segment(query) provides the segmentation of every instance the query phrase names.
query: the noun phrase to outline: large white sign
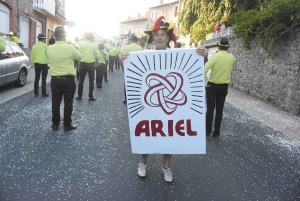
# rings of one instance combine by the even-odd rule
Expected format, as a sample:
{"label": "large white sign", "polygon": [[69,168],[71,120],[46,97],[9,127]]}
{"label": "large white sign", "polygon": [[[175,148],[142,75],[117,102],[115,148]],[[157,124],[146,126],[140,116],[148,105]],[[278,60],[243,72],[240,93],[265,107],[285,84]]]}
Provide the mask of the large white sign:
{"label": "large white sign", "polygon": [[204,61],[203,57],[197,54],[195,49],[169,49],[164,51],[154,51],[132,52],[124,61],[124,68],[127,104],[131,143],[132,152],[142,154],[151,154],[155,153],[166,154],[206,154],[205,120],[205,89],[204,66]]}

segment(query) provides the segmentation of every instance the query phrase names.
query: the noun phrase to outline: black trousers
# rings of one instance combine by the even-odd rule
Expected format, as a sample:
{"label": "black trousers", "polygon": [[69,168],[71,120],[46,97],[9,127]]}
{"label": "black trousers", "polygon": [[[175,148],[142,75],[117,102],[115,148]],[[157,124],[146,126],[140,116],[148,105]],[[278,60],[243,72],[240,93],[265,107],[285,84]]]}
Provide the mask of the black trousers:
{"label": "black trousers", "polygon": [[109,71],[113,72],[113,68],[115,63],[116,57],[117,56],[109,56]]}
{"label": "black trousers", "polygon": [[86,73],[88,73],[89,79],[89,96],[93,96],[94,84],[95,75],[95,71],[94,62],[92,63],[87,63],[81,62],[80,65],[79,74],[80,79],[78,89],[78,96],[82,97],[83,89],[83,84],[85,79]]}
{"label": "black trousers", "polygon": [[106,81],[107,79],[107,64],[99,64],[97,68],[96,69],[96,84],[98,85],[102,85],[103,80],[103,76]]}
{"label": "black trousers", "polygon": [[76,73],[76,77],[78,81],[79,79],[79,67],[78,60],[74,60],[74,64]]}
{"label": "black trousers", "polygon": [[212,124],[214,116],[214,111],[216,108],[216,113],[215,120],[214,129],[213,133],[216,135],[220,135],[220,129],[222,120],[224,104],[225,104],[225,100],[228,93],[228,84],[217,84],[210,82],[207,83],[208,87],[206,89],[207,109],[206,116],[206,134],[210,134],[212,131]]}
{"label": "black trousers", "polygon": [[64,99],[64,125],[68,126],[69,125],[71,124],[72,120],[71,118],[73,109],[73,102],[74,96],[76,89],[75,77],[73,76],[63,76],[59,77],[52,77],[51,80],[52,103],[52,121],[54,125],[59,125],[59,124],[61,120],[60,115],[60,105],[61,103],[63,97]]}
{"label": "black trousers", "polygon": [[48,68],[47,64],[42,64],[37,63],[33,64],[35,65],[35,75],[34,88],[34,92],[37,93],[38,93],[39,86],[39,82],[41,74],[42,74],[42,81],[41,85],[42,89],[42,94],[45,94],[46,92],[46,80],[48,73]]}
{"label": "black trousers", "polygon": [[120,61],[118,56],[116,56],[115,61],[115,67],[116,69],[120,69]]}

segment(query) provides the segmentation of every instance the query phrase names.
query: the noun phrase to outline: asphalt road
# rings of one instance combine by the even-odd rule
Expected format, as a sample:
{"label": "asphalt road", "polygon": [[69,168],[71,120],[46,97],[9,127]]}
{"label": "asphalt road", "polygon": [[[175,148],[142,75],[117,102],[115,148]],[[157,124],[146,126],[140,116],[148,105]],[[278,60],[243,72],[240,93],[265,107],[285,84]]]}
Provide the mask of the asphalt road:
{"label": "asphalt road", "polygon": [[[174,155],[171,161],[171,168],[174,174],[174,182],[170,184],[164,182],[161,169],[163,159],[161,155],[150,155],[147,166],[147,177],[141,180],[137,175],[137,165],[141,157],[131,153],[128,123],[126,106],[122,103],[123,97],[123,78],[120,70],[109,74],[109,82],[103,84],[103,89],[95,89],[94,95],[99,99],[94,102],[88,102],[88,81],[85,82],[84,95],[82,102],[74,101],[73,123],[78,125],[77,130],[64,133],[61,126],[58,132],[54,133],[51,128],[51,98],[34,98],[32,90],[0,104],[0,201],[46,201],[69,200],[73,201],[86,200],[92,201],[97,200],[127,201],[144,200],[183,201],[214,200],[227,201],[254,200],[300,200],[300,143],[275,130],[256,118],[226,101],[222,127],[221,140],[217,141],[211,140],[207,141],[207,155]],[[48,83],[48,92],[50,88]]]}

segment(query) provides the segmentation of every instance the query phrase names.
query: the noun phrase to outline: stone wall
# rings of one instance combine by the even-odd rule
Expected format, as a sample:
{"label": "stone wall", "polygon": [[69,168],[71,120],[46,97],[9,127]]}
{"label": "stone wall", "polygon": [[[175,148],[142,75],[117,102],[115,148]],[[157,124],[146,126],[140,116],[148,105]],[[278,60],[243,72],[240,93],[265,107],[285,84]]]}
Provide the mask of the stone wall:
{"label": "stone wall", "polygon": [[[288,40],[285,44],[280,44],[278,53],[274,54],[268,53],[261,47],[259,45],[257,40],[254,40],[251,44],[250,50],[242,47],[242,38],[233,36],[229,37],[230,46],[229,50],[236,58],[236,64],[232,74],[232,80],[230,86],[257,98],[261,99],[279,108],[292,114],[300,116],[300,28],[298,28],[290,36]],[[215,46],[216,42],[205,41],[202,45],[209,47]]]}

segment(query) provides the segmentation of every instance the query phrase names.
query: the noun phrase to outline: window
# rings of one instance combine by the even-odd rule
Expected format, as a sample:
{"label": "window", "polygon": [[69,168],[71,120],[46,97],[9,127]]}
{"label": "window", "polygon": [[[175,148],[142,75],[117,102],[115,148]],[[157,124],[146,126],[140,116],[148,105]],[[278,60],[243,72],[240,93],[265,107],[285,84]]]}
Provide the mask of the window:
{"label": "window", "polygon": [[152,23],[153,22],[156,20],[155,13],[152,13],[151,16]]}
{"label": "window", "polygon": [[175,18],[178,14],[178,7],[177,5],[174,9],[174,16]]}
{"label": "window", "polygon": [[12,58],[16,57],[15,56],[13,51],[7,44],[3,53],[2,51],[2,59],[7,59]]}
{"label": "window", "polygon": [[164,16],[165,18],[166,11],[162,11],[162,16]]}
{"label": "window", "polygon": [[14,52],[16,57],[20,56],[24,56],[23,52],[21,50],[18,46],[14,45],[11,45],[11,49],[12,48]]}

